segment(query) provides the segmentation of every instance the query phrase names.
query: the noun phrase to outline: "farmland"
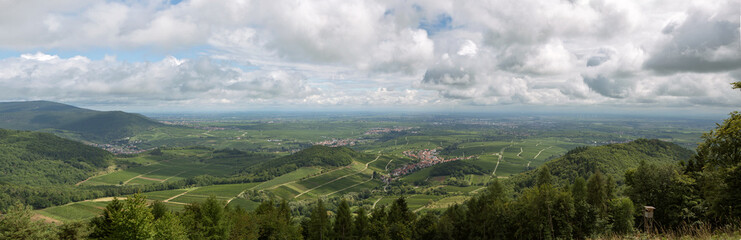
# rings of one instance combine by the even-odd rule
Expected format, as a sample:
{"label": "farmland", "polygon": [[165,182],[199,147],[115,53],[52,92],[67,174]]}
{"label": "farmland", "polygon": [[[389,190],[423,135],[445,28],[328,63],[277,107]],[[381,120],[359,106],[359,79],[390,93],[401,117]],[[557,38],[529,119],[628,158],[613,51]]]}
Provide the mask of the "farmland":
{"label": "farmland", "polygon": [[[142,192],[147,199],[162,201],[171,209],[176,211],[193,202],[202,201],[211,196],[232,206],[251,210],[267,199],[286,200],[299,207],[319,199],[354,198],[353,208],[387,205],[402,195],[406,197],[411,209],[421,211],[444,209],[450,205],[463,202],[494,178],[506,178],[537,167],[577,146],[589,146],[628,141],[635,138],[657,136],[649,127],[658,127],[653,122],[643,121],[641,126],[629,121],[599,119],[584,121],[572,121],[554,118],[543,121],[532,121],[519,119],[494,119],[474,123],[453,117],[443,117],[432,120],[419,117],[349,117],[342,119],[288,117],[277,119],[265,116],[242,120],[228,119],[197,119],[174,121],[171,116],[161,116],[162,120],[178,127],[154,128],[129,139],[138,142],[139,147],[154,149],[139,154],[118,156],[113,166],[81,183],[81,187],[106,186],[124,187],[147,186],[203,178],[225,179],[250,175],[249,169],[272,159],[293,154],[318,142],[347,143],[351,149],[374,157],[353,159],[347,166],[301,166],[283,174],[240,183],[191,185],[176,189]],[[421,161],[404,154],[404,151],[435,150],[435,156],[445,159],[466,157],[463,161],[481,172],[432,176],[430,168],[422,168],[394,179],[387,183],[380,179],[391,171]],[[89,218],[99,213],[110,198],[95,202],[86,201],[37,210],[43,216],[63,221],[70,221]],[[687,127],[695,125],[680,122],[663,126],[661,136],[665,139],[689,146],[703,129]],[[388,131],[397,126],[399,131]]]}

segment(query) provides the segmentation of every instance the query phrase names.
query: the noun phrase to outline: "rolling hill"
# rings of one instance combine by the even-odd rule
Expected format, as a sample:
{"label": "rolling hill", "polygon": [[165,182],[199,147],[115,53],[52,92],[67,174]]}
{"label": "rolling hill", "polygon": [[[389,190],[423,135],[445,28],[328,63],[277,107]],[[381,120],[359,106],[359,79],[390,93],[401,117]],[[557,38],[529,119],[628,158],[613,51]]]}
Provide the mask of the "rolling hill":
{"label": "rolling hill", "polygon": [[[639,139],[628,143],[612,144],[594,147],[579,147],[568,152],[563,156],[550,161],[545,164],[558,182],[572,182],[578,177],[588,178],[593,172],[598,170],[605,174],[613,176],[619,185],[623,184],[625,172],[629,169],[638,167],[639,163],[643,161],[656,164],[675,164],[681,160],[685,160],[691,157],[693,152],[676,144],[655,139]],[[510,180],[518,188],[529,187],[533,185],[536,174],[539,169],[532,170],[513,176]]]}
{"label": "rolling hill", "polygon": [[112,160],[112,154],[104,150],[73,141],[61,138],[49,133],[9,130],[0,129],[0,184],[29,185],[72,184],[85,179],[109,165]]}
{"label": "rolling hill", "polygon": [[69,138],[101,143],[128,137],[154,127],[163,125],[142,115],[115,111],[98,111],[80,108],[60,103],[45,101],[29,101],[27,102],[10,102],[0,103],[0,128],[20,130],[28,130],[50,132]]}
{"label": "rolling hill", "polygon": [[359,152],[346,147],[330,147],[319,145],[315,145],[311,147],[290,155],[269,160],[248,168],[243,169],[243,172],[249,173],[257,176],[270,177],[279,176],[295,170],[302,167],[335,167],[346,166],[350,164],[355,160],[366,162],[372,160],[375,156]]}

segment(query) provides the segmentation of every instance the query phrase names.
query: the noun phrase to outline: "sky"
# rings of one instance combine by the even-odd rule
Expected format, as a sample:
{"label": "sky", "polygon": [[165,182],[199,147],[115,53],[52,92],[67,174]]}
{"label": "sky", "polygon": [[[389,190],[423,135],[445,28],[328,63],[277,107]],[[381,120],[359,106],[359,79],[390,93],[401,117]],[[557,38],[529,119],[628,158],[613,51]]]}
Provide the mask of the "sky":
{"label": "sky", "polygon": [[741,80],[740,4],[737,0],[688,1],[678,0],[636,1],[614,0],[521,0],[433,1],[399,0],[355,1],[245,0],[121,1],[77,0],[56,1],[34,0],[0,0],[0,101],[49,100],[104,110],[163,111],[238,111],[284,109],[311,110],[373,109],[412,110],[580,109],[651,112],[655,110],[683,112],[704,111],[727,112],[741,107],[741,92],[731,89],[729,83]]}

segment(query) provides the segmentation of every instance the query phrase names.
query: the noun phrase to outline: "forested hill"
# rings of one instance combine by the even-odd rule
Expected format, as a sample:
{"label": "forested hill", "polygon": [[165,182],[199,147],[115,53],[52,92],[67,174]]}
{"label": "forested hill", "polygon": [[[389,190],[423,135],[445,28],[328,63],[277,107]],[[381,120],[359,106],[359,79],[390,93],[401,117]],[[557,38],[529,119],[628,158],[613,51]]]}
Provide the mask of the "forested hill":
{"label": "forested hill", "polygon": [[346,147],[329,147],[321,145],[315,145],[311,147],[290,155],[266,161],[256,166],[245,169],[244,171],[259,176],[278,176],[302,167],[308,167],[312,166],[321,167],[334,167],[347,166],[354,160],[366,160],[374,158],[374,156],[356,151]]}
{"label": "forested hill", "polygon": [[[647,163],[660,164],[675,164],[681,160],[687,160],[692,156],[693,152],[673,143],[661,141],[656,139],[639,139],[631,142],[618,144],[612,144],[594,147],[579,147],[568,152],[563,156],[543,164],[547,166],[557,182],[565,183],[566,182],[572,183],[578,177],[587,178],[594,172],[598,170],[606,175],[611,176],[621,185],[624,181],[624,175],[627,170],[638,167],[641,160]],[[538,170],[532,170],[512,177],[511,181],[518,187],[530,187],[534,185],[535,179],[535,175]]]}
{"label": "forested hill", "polygon": [[0,103],[0,128],[22,130],[39,130],[62,133],[66,136],[73,136],[79,139],[101,143],[132,136],[138,132],[144,131],[152,127],[161,126],[161,124],[141,115],[116,111],[107,112],[90,110],[59,103],[44,101],[29,101],[27,102],[12,102]]}
{"label": "forested hill", "polygon": [[73,184],[83,180],[109,165],[112,160],[112,154],[106,151],[77,142],[61,138],[49,133],[10,130],[0,129],[0,184],[31,185],[39,186],[53,184]]}

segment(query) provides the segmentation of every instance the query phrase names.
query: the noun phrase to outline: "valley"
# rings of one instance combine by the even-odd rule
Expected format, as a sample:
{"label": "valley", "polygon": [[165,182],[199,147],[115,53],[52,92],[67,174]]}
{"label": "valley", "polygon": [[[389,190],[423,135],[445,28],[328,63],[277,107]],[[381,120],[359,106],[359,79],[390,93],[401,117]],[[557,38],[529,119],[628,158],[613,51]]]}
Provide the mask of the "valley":
{"label": "valley", "polygon": [[493,179],[525,179],[527,173],[577,147],[624,143],[643,138],[660,138],[691,149],[709,125],[707,120],[675,120],[670,124],[646,118],[612,119],[608,118],[578,119],[560,116],[539,118],[511,116],[481,115],[476,121],[449,115],[363,115],[345,117],[259,114],[255,116],[238,115],[210,116],[152,116],[162,124],[111,142],[149,150],[136,153],[117,153],[108,167],[91,173],[67,188],[71,191],[75,189],[113,189],[97,197],[40,209],[35,212],[47,219],[65,222],[88,219],[98,215],[112,197],[127,198],[126,192],[140,192],[150,201],[160,201],[173,211],[180,211],[186,205],[212,196],[230,206],[251,210],[267,199],[287,200],[297,214],[309,214],[305,211],[318,199],[335,202],[339,199],[349,199],[353,209],[374,207],[387,204],[400,196],[406,196],[410,209],[416,212],[439,212],[454,204],[463,202],[479,192]]}

